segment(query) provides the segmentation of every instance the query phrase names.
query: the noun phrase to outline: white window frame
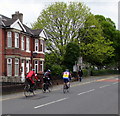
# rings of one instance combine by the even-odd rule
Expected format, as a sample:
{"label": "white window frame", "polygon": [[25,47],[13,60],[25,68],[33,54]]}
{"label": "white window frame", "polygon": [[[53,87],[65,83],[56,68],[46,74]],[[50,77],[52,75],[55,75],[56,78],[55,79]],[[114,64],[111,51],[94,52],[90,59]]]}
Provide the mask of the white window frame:
{"label": "white window frame", "polygon": [[19,48],[19,33],[15,33],[15,48]]}
{"label": "white window frame", "polygon": [[[19,59],[17,58],[15,58],[15,76],[19,76]],[[16,61],[17,61],[17,62],[16,63]]]}
{"label": "white window frame", "polygon": [[26,51],[30,51],[30,38],[27,37],[26,40]]}
{"label": "white window frame", "polygon": [[27,74],[30,70],[29,64],[30,66],[30,61],[28,60],[26,60],[26,72]]}
{"label": "white window frame", "polygon": [[34,64],[35,73],[38,73],[38,67],[39,69],[38,64],[38,60],[36,60],[35,59]]}
{"label": "white window frame", "polygon": [[[7,76],[12,76],[12,58],[7,58]],[[10,65],[10,69],[9,67]]]}
{"label": "white window frame", "polygon": [[42,71],[43,73],[44,69],[44,61],[40,61],[40,71]]}
{"label": "white window frame", "polygon": [[39,50],[39,40],[37,39],[35,39],[35,51],[38,52]]}
{"label": "white window frame", "polygon": [[42,50],[39,52],[44,52],[44,45],[43,40],[40,40],[40,48],[42,45]]}
{"label": "white window frame", "polygon": [[25,43],[24,36],[21,36],[21,50],[25,50]]}
{"label": "white window frame", "polygon": [[12,33],[13,32],[9,31],[7,33],[7,47],[12,47]]}

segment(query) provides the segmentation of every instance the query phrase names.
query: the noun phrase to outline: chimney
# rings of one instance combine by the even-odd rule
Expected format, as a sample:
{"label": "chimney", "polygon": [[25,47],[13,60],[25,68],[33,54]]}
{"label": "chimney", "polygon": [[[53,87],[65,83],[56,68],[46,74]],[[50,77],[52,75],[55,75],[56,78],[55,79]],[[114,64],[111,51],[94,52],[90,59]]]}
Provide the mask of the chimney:
{"label": "chimney", "polygon": [[14,13],[16,14],[12,14],[12,19],[19,19],[23,24],[23,14],[21,12],[20,14],[18,10],[17,12]]}

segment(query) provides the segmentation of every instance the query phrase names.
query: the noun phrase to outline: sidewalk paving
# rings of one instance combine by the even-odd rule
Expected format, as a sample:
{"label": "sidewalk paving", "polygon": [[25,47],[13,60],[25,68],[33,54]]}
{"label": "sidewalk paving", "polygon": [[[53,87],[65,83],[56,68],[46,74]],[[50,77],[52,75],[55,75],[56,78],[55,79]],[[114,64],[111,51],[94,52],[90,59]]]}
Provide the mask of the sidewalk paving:
{"label": "sidewalk paving", "polygon": [[[101,76],[95,76],[83,77],[83,78],[82,82],[76,81],[71,82],[71,86],[77,83],[81,83],[82,84],[83,83],[92,81],[93,82],[102,78],[108,78],[109,77],[110,78],[115,77],[116,78],[120,78],[120,75],[105,75]],[[18,98],[25,95],[24,94],[23,92],[15,92],[17,93],[14,93],[3,95],[1,93],[0,97],[0,101],[5,100],[12,98]],[[60,85],[54,85],[53,87],[53,91],[57,90],[61,88],[62,90],[62,84],[58,84]],[[43,92],[42,91],[41,89],[37,89],[35,92],[37,93],[35,94],[39,94]]]}

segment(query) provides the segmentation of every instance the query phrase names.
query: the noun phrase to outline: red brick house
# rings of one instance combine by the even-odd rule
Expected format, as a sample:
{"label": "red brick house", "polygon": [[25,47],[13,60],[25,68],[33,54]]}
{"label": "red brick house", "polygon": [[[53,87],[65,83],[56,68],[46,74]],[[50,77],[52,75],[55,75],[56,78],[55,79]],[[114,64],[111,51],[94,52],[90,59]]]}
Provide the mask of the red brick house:
{"label": "red brick house", "polygon": [[44,70],[45,48],[45,40],[47,37],[45,31],[42,29],[33,30],[23,24],[23,14],[18,12],[14,12],[16,13],[12,15],[12,18],[9,18],[5,16],[1,15],[0,16],[0,79],[4,82],[24,82],[25,75],[33,68],[35,69],[36,73],[41,74],[43,74]]}

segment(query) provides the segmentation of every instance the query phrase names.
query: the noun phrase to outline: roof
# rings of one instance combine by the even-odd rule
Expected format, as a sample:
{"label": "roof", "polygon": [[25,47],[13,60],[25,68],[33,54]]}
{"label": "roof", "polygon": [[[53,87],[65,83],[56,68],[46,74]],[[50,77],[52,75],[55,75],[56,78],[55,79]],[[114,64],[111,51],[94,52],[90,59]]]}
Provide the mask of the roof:
{"label": "roof", "polygon": [[[16,19],[9,18],[5,16],[0,14],[0,28],[11,28],[11,25],[15,23],[16,21],[17,20],[19,19]],[[22,24],[19,26],[25,27],[23,28],[27,31],[25,33],[29,34],[35,37],[39,37],[39,36],[43,29],[34,29],[36,30],[31,29],[24,24],[23,23],[19,23]]]}

